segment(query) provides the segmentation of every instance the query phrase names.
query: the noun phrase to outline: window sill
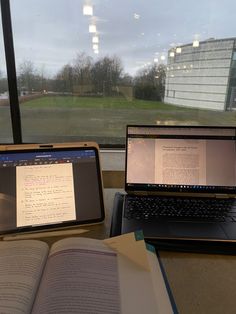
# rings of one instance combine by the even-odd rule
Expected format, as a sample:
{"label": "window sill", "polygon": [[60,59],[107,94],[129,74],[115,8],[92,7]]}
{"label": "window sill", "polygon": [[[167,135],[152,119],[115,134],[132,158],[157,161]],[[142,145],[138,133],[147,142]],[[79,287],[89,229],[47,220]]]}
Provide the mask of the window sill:
{"label": "window sill", "polygon": [[123,150],[101,150],[100,152],[101,164],[103,179],[104,188],[124,188],[125,178],[125,151]]}

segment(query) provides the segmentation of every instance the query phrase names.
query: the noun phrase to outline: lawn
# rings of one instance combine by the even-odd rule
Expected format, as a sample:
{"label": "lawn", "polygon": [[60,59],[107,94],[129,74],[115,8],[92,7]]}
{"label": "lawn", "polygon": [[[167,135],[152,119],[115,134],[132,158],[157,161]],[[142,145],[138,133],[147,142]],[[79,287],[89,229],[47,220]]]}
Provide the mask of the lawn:
{"label": "lawn", "polygon": [[[124,144],[125,130],[126,124],[164,124],[219,125],[235,125],[236,119],[236,112],[220,112],[209,110],[201,110],[175,106],[165,104],[161,102],[140,100],[135,99],[130,101],[123,98],[103,97],[84,97],[62,96],[44,96],[20,104],[21,111],[23,140],[26,142],[45,142],[77,140],[95,140],[100,143],[105,144]],[[4,115],[9,116],[8,108],[1,108],[0,120],[4,121]]]}
{"label": "lawn", "polygon": [[175,110],[180,110],[178,106],[167,105],[161,102],[156,101],[138,100],[140,99],[128,100],[122,97],[93,97],[59,96],[45,96],[43,97],[34,99],[34,100],[27,101],[23,104],[29,108],[34,108],[38,107],[43,108],[50,108],[54,107],[61,108],[90,108],[103,109],[107,108],[112,109],[146,109]]}

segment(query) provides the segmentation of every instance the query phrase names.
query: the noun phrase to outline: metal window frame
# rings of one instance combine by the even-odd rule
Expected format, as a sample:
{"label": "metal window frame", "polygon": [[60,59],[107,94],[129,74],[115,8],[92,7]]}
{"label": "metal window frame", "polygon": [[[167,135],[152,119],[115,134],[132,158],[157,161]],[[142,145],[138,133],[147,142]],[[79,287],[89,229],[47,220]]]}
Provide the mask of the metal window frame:
{"label": "metal window frame", "polygon": [[[22,135],[21,118],[19,102],[17,83],[16,67],[15,62],[15,56],[13,35],[12,28],[11,11],[10,4],[10,0],[0,0],[0,6],[2,21],[3,34],[5,53],[7,74],[9,95],[10,110],[12,130],[13,140],[13,144],[23,144]],[[100,144],[100,147],[113,150],[114,149],[124,149],[124,144]]]}
{"label": "metal window frame", "polygon": [[14,47],[11,18],[10,1],[8,0],[0,0],[2,21],[3,34],[4,42],[6,63],[8,83],[9,97],[11,118],[13,139],[14,144],[22,144],[22,135],[21,120],[19,103],[17,83]]}

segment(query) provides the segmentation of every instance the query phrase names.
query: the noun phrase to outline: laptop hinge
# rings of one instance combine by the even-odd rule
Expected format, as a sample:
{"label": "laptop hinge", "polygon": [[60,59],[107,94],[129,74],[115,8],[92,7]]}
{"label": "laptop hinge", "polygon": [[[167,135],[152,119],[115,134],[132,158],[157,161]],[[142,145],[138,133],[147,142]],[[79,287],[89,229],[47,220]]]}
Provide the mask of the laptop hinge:
{"label": "laptop hinge", "polygon": [[[215,194],[215,198],[222,198],[220,199],[225,198],[230,198],[228,194]],[[232,196],[231,195],[231,197],[232,197]]]}
{"label": "laptop hinge", "polygon": [[[172,194],[166,193],[150,193],[143,191],[127,191],[128,194],[132,195],[141,196],[156,195],[177,196],[188,196],[190,195],[186,194],[180,193],[182,194],[176,193],[177,194],[170,193]],[[236,198],[236,194],[223,194],[217,193],[219,194],[213,194],[210,195],[208,194],[205,195],[203,194],[197,196],[207,197],[223,199],[229,199]],[[192,195],[191,196],[196,197],[196,194]]]}
{"label": "laptop hinge", "polygon": [[151,194],[146,193],[148,192],[142,191],[127,191],[127,194],[137,196],[147,196]]}

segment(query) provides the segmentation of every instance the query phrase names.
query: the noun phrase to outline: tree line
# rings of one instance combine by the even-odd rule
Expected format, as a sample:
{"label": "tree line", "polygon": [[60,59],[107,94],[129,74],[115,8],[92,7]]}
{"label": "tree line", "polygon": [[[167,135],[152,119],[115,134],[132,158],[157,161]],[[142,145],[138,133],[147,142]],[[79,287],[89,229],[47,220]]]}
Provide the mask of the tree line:
{"label": "tree line", "polygon": [[[119,86],[127,86],[131,87],[135,98],[151,100],[163,100],[164,96],[166,69],[165,65],[153,63],[143,68],[133,77],[125,72],[120,58],[116,56],[107,56],[94,61],[93,58],[83,53],[79,53],[71,63],[66,64],[51,78],[47,77],[43,68],[40,70],[36,69],[33,62],[27,60],[21,63],[17,69],[17,78],[19,94],[24,94],[40,92],[49,92],[69,94],[88,95],[117,96],[119,93]],[[7,80],[0,74],[0,93],[7,91]]]}

